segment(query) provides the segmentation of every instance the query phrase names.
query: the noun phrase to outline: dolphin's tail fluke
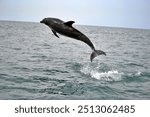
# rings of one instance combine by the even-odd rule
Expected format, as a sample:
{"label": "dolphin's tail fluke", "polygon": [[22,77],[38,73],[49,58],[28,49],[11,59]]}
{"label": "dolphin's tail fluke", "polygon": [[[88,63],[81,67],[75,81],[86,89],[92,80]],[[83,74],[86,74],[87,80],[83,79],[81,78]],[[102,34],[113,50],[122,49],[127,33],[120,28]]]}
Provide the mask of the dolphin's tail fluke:
{"label": "dolphin's tail fluke", "polygon": [[100,50],[93,50],[93,51],[90,57],[91,63],[93,59],[98,56],[102,54],[104,54],[106,57],[106,53]]}

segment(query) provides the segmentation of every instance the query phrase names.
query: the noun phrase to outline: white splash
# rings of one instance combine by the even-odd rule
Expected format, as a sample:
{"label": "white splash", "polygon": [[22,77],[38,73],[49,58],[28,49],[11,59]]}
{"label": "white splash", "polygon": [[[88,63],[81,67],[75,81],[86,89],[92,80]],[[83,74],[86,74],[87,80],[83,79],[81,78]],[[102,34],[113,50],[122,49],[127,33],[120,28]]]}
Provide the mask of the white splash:
{"label": "white splash", "polygon": [[135,75],[137,76],[141,76],[142,72],[138,71]]}
{"label": "white splash", "polygon": [[89,75],[93,78],[100,80],[109,81],[120,81],[122,78],[123,73],[122,72],[120,73],[116,70],[111,70],[106,72],[102,72],[96,68],[98,68],[97,66],[95,69],[91,67],[93,66],[87,65],[86,65],[81,68],[81,72],[87,75]]}
{"label": "white splash", "polygon": [[98,73],[100,72],[93,71],[90,73],[91,77],[95,78],[99,80],[113,81],[120,81],[121,79],[121,77],[122,73],[120,73],[116,70],[112,71],[104,72]]}

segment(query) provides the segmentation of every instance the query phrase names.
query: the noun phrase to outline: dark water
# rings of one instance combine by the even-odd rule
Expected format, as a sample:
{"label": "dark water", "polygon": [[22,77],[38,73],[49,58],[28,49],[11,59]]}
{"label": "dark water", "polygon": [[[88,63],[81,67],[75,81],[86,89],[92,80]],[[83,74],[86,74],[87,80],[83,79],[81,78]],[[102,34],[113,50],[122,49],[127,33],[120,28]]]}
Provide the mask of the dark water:
{"label": "dark water", "polygon": [[39,23],[11,22],[7,22],[1,21],[0,24],[0,99],[150,99],[150,30],[134,29],[112,28],[106,27],[74,26],[89,37],[97,49],[100,49],[106,52],[108,56],[99,56],[91,63],[89,58],[91,53],[90,48],[85,44],[79,41],[62,36],[58,39],[53,35],[48,27]]}

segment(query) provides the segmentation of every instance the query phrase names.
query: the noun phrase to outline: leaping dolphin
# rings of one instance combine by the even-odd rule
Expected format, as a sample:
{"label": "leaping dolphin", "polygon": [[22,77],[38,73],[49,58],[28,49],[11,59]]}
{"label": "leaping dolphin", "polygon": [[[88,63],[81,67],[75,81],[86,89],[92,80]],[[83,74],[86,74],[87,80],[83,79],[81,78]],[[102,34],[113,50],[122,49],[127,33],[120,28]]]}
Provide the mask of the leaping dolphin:
{"label": "leaping dolphin", "polygon": [[59,38],[60,37],[56,34],[58,33],[62,35],[82,41],[88,45],[89,45],[93,52],[92,53],[90,57],[91,63],[93,59],[97,56],[102,54],[106,55],[106,53],[101,50],[96,50],[93,44],[86,35],[85,35],[73,27],[72,24],[76,22],[72,21],[65,22],[59,19],[55,18],[45,18],[41,21],[39,22],[42,23],[43,23],[49,27],[52,31],[55,36]]}

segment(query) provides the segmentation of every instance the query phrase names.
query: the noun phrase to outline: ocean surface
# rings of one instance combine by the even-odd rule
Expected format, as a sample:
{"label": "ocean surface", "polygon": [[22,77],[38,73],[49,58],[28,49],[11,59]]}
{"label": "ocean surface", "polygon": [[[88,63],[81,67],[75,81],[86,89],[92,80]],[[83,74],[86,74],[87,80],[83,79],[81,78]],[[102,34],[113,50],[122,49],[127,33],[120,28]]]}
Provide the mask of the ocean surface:
{"label": "ocean surface", "polygon": [[96,49],[100,49],[106,52],[107,56],[98,56],[91,64],[90,60],[91,48],[84,43],[80,41],[59,35],[60,38],[55,37],[49,28],[45,25],[39,23],[23,22],[18,22],[0,21],[0,99],[17,99],[21,100],[28,99],[52,100],[57,99],[67,100],[74,99],[90,99],[94,100],[97,99],[103,100],[107,99],[112,100],[117,100],[150,99],[150,30],[138,29],[116,28],[106,27],[73,25],[76,28],[88,36],[95,46]]}

